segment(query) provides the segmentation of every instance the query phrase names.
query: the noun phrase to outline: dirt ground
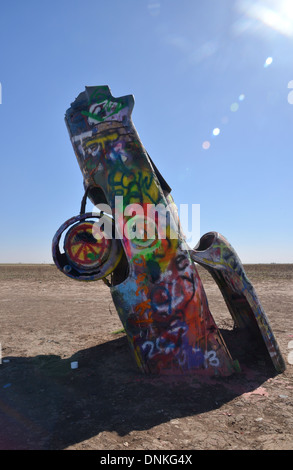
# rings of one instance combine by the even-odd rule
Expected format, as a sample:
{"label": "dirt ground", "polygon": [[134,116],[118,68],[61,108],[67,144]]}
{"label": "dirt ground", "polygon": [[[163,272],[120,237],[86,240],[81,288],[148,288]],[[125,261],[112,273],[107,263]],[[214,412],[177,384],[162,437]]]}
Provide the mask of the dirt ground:
{"label": "dirt ground", "polygon": [[[203,269],[198,268],[209,300],[210,309],[227,342],[233,357],[240,360],[241,371],[232,377],[203,379],[196,376],[167,378],[143,376],[134,362],[124,333],[116,333],[122,327],[112,301],[108,287],[102,282],[82,283],[67,278],[52,265],[0,265],[0,296],[1,330],[0,337],[2,357],[0,368],[0,449],[109,450],[293,450],[293,265],[246,265],[245,269],[257,292],[278,342],[287,366],[285,373],[276,374],[263,355],[241,350],[241,341],[233,336],[232,321],[217,285]],[[78,361],[78,369],[71,369],[72,361]]]}

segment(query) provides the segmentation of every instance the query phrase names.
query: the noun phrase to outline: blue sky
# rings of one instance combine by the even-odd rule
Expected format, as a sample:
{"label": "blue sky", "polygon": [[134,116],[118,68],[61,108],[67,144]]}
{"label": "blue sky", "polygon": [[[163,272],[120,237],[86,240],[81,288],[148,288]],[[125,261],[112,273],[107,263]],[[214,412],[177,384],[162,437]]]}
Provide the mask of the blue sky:
{"label": "blue sky", "polygon": [[51,241],[56,231],[63,222],[79,212],[83,191],[82,176],[70,143],[63,114],[85,86],[108,85],[115,97],[131,94],[135,97],[133,121],[143,144],[172,189],[172,194],[176,204],[200,204],[200,235],[212,230],[222,233],[234,247],[244,263],[293,262],[292,235],[293,106],[288,99],[288,84],[293,78],[293,2],[289,0],[254,1],[244,0],[54,0],[47,2],[32,0],[11,0],[0,6],[0,80],[2,87],[2,103],[0,107],[0,141],[1,171],[0,175],[1,239],[0,262],[52,262]]}

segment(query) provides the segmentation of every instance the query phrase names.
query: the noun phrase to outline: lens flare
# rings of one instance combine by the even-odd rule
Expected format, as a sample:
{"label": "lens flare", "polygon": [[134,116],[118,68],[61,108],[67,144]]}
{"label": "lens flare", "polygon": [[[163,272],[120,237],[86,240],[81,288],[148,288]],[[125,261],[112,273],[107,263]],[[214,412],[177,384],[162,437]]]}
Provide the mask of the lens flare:
{"label": "lens flare", "polygon": [[210,142],[208,141],[204,141],[202,145],[202,147],[204,150],[208,150],[210,147]]}
{"label": "lens flare", "polygon": [[[290,91],[288,95],[288,103],[292,105],[293,105],[293,91]],[[288,87],[289,89],[293,89],[293,80],[291,80],[290,82],[289,80]]]}
{"label": "lens flare", "polygon": [[264,66],[265,68],[271,65],[273,61],[273,58],[272,57],[268,57],[265,61]]}
{"label": "lens flare", "polygon": [[230,109],[232,112],[236,112],[239,108],[239,104],[235,102],[231,104]]}

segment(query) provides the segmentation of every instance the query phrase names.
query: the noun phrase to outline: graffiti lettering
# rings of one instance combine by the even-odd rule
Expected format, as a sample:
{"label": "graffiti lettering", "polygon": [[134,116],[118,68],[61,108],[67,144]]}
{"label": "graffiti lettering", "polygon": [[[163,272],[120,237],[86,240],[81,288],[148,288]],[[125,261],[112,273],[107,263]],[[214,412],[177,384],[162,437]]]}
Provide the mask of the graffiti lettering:
{"label": "graffiti lettering", "polygon": [[141,349],[144,353],[146,355],[150,357],[152,357],[154,349],[154,343],[150,341],[146,341],[142,344]]}
{"label": "graffiti lettering", "polygon": [[87,142],[86,143],[86,147],[88,147],[94,144],[98,144],[102,146],[103,150],[105,150],[105,143],[108,142],[114,141],[114,140],[118,139],[118,135],[117,133],[113,133],[113,134],[105,136],[106,137],[100,137]]}
{"label": "graffiti lettering", "polygon": [[104,101],[97,103],[92,104],[89,109],[89,111],[82,111],[81,114],[87,117],[89,124],[94,124],[99,122],[103,122],[113,116],[117,116],[127,105],[120,102],[116,102],[105,99]]}
{"label": "graffiti lettering", "polygon": [[160,198],[158,190],[156,186],[152,175],[143,176],[141,171],[137,172],[137,173],[125,168],[119,160],[109,174],[108,183],[113,188],[115,196],[124,196],[128,205],[131,201],[143,204],[143,195],[146,195],[151,203],[156,204]]}
{"label": "graffiti lettering", "polygon": [[218,359],[215,351],[209,351],[205,353],[205,358],[209,363],[210,365],[214,367],[218,367],[220,364],[220,363],[219,359]]}
{"label": "graffiti lettering", "polygon": [[[137,313],[139,318],[140,319],[136,321],[139,323],[148,323],[152,322],[151,313],[152,313],[151,310],[150,299],[148,299],[135,306],[135,313]],[[145,317],[145,313],[147,312],[147,317]]]}

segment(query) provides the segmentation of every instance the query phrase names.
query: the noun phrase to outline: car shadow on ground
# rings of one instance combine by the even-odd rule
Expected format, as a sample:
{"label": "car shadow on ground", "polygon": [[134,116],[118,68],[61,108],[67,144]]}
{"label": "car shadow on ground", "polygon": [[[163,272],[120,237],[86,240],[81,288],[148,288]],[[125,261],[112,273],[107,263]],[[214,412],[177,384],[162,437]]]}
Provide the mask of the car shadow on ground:
{"label": "car shadow on ground", "polygon": [[[55,355],[28,357],[12,357],[0,366],[0,449],[56,449],[62,449],[91,438],[104,431],[115,432],[120,436],[124,436],[133,431],[147,430],[173,419],[200,414],[217,408],[246,392],[253,391],[276,373],[261,351],[252,352],[242,347],[239,338],[235,338],[231,331],[221,331],[229,347],[233,348],[240,360],[242,371],[226,378],[206,378],[194,375],[185,377],[158,377],[142,375],[134,362],[125,335],[113,340],[88,349],[80,350],[70,358],[63,359]],[[71,361],[78,361],[78,369],[71,369]]]}

